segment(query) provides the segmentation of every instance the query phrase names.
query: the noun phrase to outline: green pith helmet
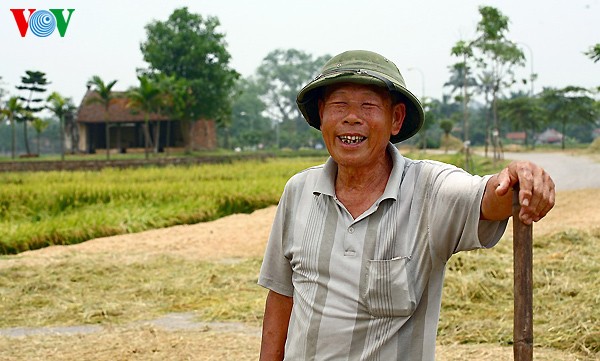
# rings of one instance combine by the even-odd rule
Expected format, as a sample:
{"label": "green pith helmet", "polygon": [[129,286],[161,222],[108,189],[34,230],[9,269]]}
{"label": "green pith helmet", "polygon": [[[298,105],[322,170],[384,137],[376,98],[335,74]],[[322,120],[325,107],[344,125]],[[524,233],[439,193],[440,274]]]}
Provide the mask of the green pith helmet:
{"label": "green pith helmet", "polygon": [[399,70],[393,62],[374,52],[359,50],[352,50],[336,55],[323,66],[321,73],[298,93],[297,104],[304,117],[311,126],[320,130],[320,119],[318,109],[318,102],[324,86],[345,82],[363,84],[370,84],[385,87],[397,98],[406,105],[406,116],[403,124],[398,134],[389,138],[392,143],[398,143],[415,135],[421,127],[424,121],[424,113],[421,103],[411,92],[406,89],[405,82]]}

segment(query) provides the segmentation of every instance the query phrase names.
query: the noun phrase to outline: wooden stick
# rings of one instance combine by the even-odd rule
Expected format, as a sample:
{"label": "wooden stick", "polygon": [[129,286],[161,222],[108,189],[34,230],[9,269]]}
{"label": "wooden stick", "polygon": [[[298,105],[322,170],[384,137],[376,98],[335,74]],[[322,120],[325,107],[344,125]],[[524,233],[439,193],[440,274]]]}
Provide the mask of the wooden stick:
{"label": "wooden stick", "polygon": [[512,213],[513,219],[513,245],[514,267],[514,328],[513,339],[514,361],[529,361],[533,360],[533,275],[532,226],[524,224],[519,218],[520,205],[519,202],[519,189],[517,184],[514,190]]}

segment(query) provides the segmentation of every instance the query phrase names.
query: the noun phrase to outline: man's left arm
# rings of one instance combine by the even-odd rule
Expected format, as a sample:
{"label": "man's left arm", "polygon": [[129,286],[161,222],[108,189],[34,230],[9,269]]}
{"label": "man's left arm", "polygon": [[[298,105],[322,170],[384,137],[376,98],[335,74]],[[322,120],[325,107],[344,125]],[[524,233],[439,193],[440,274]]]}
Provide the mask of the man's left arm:
{"label": "man's left arm", "polygon": [[526,225],[538,221],[546,215],[555,204],[555,184],[547,172],[542,168],[528,161],[517,161],[511,163],[500,172],[489,178],[481,204],[481,219],[494,221],[507,219],[512,213],[513,187],[519,183],[519,202],[521,206],[519,217]]}

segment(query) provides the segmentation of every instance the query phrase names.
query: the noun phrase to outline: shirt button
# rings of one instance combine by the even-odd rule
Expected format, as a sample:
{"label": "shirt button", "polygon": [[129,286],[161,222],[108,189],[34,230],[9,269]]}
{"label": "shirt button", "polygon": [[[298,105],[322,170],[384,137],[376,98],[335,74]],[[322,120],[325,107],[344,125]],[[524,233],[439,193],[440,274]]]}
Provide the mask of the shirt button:
{"label": "shirt button", "polygon": [[354,228],[353,227],[349,227],[348,230],[349,233],[352,234],[354,233]]}

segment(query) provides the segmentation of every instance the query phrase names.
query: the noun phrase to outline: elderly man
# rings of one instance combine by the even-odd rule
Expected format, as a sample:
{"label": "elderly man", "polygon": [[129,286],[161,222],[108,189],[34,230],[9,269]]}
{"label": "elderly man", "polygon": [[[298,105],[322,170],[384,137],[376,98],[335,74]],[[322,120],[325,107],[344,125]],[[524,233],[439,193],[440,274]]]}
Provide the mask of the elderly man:
{"label": "elderly man", "polygon": [[433,161],[417,161],[404,158],[393,145],[416,134],[424,120],[423,110],[418,100],[406,87],[398,68],[389,60],[378,54],[366,51],[348,51],[334,57],[324,65],[321,74],[301,90],[297,98],[298,107],[310,125],[320,130],[331,158],[323,165],[305,170],[290,179],[280,200],[259,278],[259,284],[269,289],[266,302],[260,360],[434,360],[436,332],[440,309],[445,265],[452,254],[461,251],[491,247],[499,241],[511,212],[513,185],[520,184],[521,221],[529,223],[543,218],[554,205],[554,184],[544,170],[529,162],[514,162],[496,175],[481,177],[471,175],[453,166]]}

